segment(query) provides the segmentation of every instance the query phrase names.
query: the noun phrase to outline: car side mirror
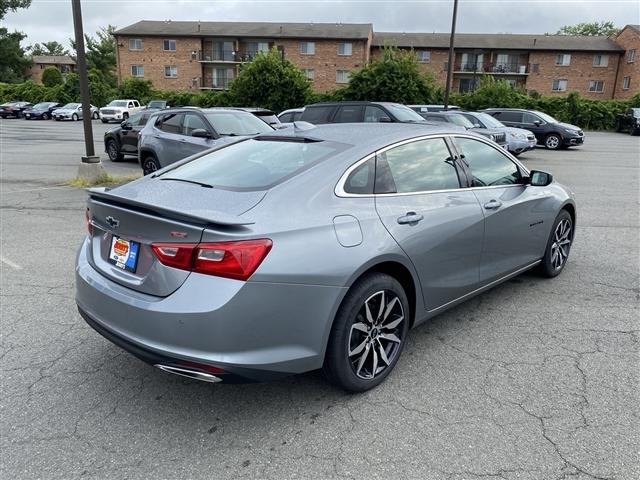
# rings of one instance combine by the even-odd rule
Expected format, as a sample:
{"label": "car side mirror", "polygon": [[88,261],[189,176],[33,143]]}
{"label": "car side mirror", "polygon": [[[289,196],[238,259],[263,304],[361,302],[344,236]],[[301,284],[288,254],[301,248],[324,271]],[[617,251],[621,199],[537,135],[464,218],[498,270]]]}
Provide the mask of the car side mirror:
{"label": "car side mirror", "polygon": [[478,123],[474,123],[473,126],[475,128],[482,128],[482,126]]}
{"label": "car side mirror", "polygon": [[124,130],[132,130],[132,126],[128,121],[124,121],[122,122],[121,123],[121,128]]}
{"label": "car side mirror", "polygon": [[381,123],[391,123],[392,121],[390,117],[386,116],[382,116],[378,118],[378,122]]}
{"label": "car side mirror", "polygon": [[205,138],[212,138],[212,134],[206,130],[204,129],[194,129],[191,134],[192,137]]}
{"label": "car side mirror", "polygon": [[529,184],[532,186],[540,186],[542,187],[547,186],[553,182],[553,176],[549,173],[540,171],[532,170],[530,173],[530,177]]}
{"label": "car side mirror", "polygon": [[543,123],[539,120],[535,120],[533,123],[534,125],[539,126]]}

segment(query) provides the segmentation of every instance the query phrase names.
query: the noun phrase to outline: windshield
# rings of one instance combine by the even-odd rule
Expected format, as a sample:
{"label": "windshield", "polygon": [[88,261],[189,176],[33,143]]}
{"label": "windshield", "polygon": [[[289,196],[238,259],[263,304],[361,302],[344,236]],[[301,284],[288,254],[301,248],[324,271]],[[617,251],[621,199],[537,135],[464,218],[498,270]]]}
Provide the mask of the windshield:
{"label": "windshield", "polygon": [[218,134],[223,135],[253,135],[272,131],[274,129],[258,118],[251,114],[243,112],[204,112],[206,118],[211,124]]}
{"label": "windshield", "polygon": [[424,122],[424,119],[420,115],[410,108],[403,105],[397,104],[386,104],[385,107],[395,116],[398,121],[403,122]]}
{"label": "windshield", "polygon": [[56,104],[52,102],[41,102],[43,103],[38,103],[32,107],[34,110],[41,109],[46,109]]}
{"label": "windshield", "polygon": [[506,126],[494,117],[488,114],[484,113],[475,113],[474,116],[481,120],[484,125],[489,128],[503,128]]}
{"label": "windshield", "polygon": [[451,120],[451,122],[459,126],[461,126],[467,128],[474,128],[474,126],[472,122],[462,115],[460,114],[450,114],[446,116]]}
{"label": "windshield", "polygon": [[68,103],[61,108],[66,109],[75,109],[79,107],[81,105],[78,103]]}
{"label": "windshield", "polygon": [[268,124],[272,125],[273,124],[279,124],[281,123],[278,117],[274,114],[261,114],[259,113],[255,115],[260,119]]}
{"label": "windshield", "polygon": [[127,105],[127,101],[117,100],[115,100],[111,102],[106,106],[117,107],[126,107]]}
{"label": "windshield", "polygon": [[545,113],[538,111],[533,111],[533,113],[534,113],[544,120],[545,122],[550,123],[560,123],[556,119]]}
{"label": "windshield", "polygon": [[326,142],[314,142],[294,141],[284,136],[282,139],[251,139],[235,143],[205,155],[167,172],[160,178],[166,180],[179,180],[217,188],[246,191],[267,189],[287,178],[291,177],[336,153],[340,147]]}

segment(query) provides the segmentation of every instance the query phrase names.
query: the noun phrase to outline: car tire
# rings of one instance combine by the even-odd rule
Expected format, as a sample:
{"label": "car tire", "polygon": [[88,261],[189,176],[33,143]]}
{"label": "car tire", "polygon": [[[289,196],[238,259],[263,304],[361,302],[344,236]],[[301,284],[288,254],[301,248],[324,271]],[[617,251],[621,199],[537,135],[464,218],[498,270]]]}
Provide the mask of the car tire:
{"label": "car tire", "polygon": [[73,116],[71,117],[72,121],[77,121],[79,120],[79,116],[75,113],[71,115]]}
{"label": "car tire", "polygon": [[559,213],[554,222],[547,244],[542,262],[538,269],[541,274],[548,278],[552,278],[560,274],[564,268],[567,262],[573,240],[573,221],[571,216],[568,211],[563,209]]}
{"label": "car tire", "polygon": [[161,168],[161,167],[157,159],[151,154],[147,154],[143,159],[141,163],[143,172],[144,175],[148,175],[153,173]]}
{"label": "car tire", "polygon": [[123,121],[125,121],[129,118],[129,114],[126,112],[124,112],[122,117],[123,119]]}
{"label": "car tire", "polygon": [[323,368],[323,372],[330,382],[350,392],[362,392],[373,388],[382,382],[390,373],[398,361],[408,334],[410,318],[410,308],[406,294],[401,284],[393,277],[380,273],[374,273],[364,277],[353,285],[345,297],[334,320],[327,347]]}
{"label": "car tire", "polygon": [[632,126],[629,129],[629,133],[632,137],[633,136],[640,132],[640,128]]}
{"label": "car tire", "polygon": [[92,115],[92,119],[96,120],[100,118],[98,112],[94,112]]}
{"label": "car tire", "polygon": [[106,119],[101,119],[102,123],[106,124],[107,122],[108,124],[108,120]]}
{"label": "car tire", "polygon": [[562,140],[560,136],[557,134],[553,133],[548,135],[546,135],[544,143],[546,148],[550,150],[557,150],[561,148],[562,146]]}
{"label": "car tire", "polygon": [[45,120],[49,120],[49,118],[50,118],[48,113],[43,113],[42,115],[42,119]]}
{"label": "car tire", "polygon": [[116,140],[112,139],[109,139],[106,144],[106,149],[109,159],[113,162],[117,162],[122,161],[124,157],[120,150]]}

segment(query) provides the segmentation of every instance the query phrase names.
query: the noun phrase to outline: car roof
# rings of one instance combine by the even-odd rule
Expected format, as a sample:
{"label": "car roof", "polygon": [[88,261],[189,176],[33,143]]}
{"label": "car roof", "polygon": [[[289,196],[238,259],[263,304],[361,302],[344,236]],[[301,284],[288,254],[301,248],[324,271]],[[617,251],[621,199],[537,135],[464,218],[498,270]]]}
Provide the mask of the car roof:
{"label": "car roof", "polygon": [[490,108],[484,109],[481,111],[532,111],[532,110],[520,108],[504,108],[494,107],[496,108]]}
{"label": "car roof", "polygon": [[360,101],[337,101],[335,102],[320,102],[308,105],[305,108],[311,107],[326,106],[353,105],[384,105],[382,106],[391,105],[402,105],[396,102]]}

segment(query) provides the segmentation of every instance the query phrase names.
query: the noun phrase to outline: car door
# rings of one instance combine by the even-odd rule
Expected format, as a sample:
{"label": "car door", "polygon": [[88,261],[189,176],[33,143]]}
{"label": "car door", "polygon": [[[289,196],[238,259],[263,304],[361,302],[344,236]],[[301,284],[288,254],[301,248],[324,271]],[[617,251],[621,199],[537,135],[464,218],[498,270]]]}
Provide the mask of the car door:
{"label": "car door", "polygon": [[456,150],[463,161],[467,164],[472,186],[470,190],[475,194],[484,214],[484,238],[480,271],[481,283],[487,283],[534,262],[542,257],[549,229],[553,219],[553,209],[544,207],[550,206],[553,201],[550,191],[546,189],[531,187],[526,184],[525,171],[498,147],[478,138],[463,136],[453,136]]}
{"label": "car door", "polygon": [[467,178],[463,177],[455,156],[450,150],[444,136],[413,140],[378,152],[376,159],[375,203],[378,214],[386,228],[410,259],[418,272],[425,305],[430,312],[474,290],[478,285],[484,223],[483,213],[473,192],[464,186]]}
{"label": "car door", "polygon": [[157,157],[163,166],[188,156],[183,153],[183,145],[182,124],[184,113],[180,112],[173,112],[160,116],[152,134]]}
{"label": "car door", "polygon": [[123,153],[133,154],[137,154],[138,148],[138,140],[140,131],[146,123],[149,117],[150,116],[139,113],[132,116],[124,122],[131,127],[130,129],[122,128],[121,131],[121,149]]}
{"label": "car door", "polygon": [[548,128],[545,121],[541,118],[533,113],[525,112],[524,111],[522,123],[519,127],[530,131],[534,134],[539,142],[544,141],[545,137],[548,132]]}

